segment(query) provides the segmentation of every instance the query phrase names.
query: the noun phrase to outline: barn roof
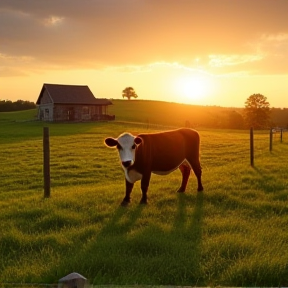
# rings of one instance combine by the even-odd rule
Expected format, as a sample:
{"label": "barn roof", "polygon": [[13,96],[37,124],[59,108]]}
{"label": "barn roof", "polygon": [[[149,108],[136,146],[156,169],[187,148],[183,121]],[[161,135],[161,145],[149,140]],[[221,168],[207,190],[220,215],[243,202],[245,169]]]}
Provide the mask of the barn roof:
{"label": "barn roof", "polygon": [[101,98],[95,98],[95,97],[87,85],[72,85],[54,84],[50,84],[44,83],[38,98],[36,104],[40,105],[44,91],[47,91],[49,96],[50,96],[51,100],[54,104],[75,104],[96,105],[110,105],[113,103],[107,99]]}

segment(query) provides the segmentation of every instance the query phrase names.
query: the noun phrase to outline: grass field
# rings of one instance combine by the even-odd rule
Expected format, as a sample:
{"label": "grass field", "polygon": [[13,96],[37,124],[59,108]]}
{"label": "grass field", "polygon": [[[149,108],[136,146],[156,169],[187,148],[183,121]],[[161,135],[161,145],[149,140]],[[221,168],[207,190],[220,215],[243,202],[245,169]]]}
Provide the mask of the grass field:
{"label": "grass field", "polygon": [[[288,160],[288,138],[285,133],[282,144],[275,135],[273,151],[269,152],[269,132],[257,132],[255,136],[255,168],[250,167],[249,150],[249,131],[200,129],[204,193],[196,193],[196,178],[191,175],[186,194],[179,194],[175,192],[180,184],[180,172],[176,171],[168,176],[153,176],[150,184],[148,206],[138,205],[141,197],[139,182],[134,187],[131,206],[124,208],[119,205],[124,195],[124,176],[119,164],[116,151],[105,147],[103,141],[106,136],[116,136],[126,130],[133,132],[153,132],[152,126],[118,122],[106,123],[46,124],[26,120],[34,118],[35,110],[15,113],[0,113],[0,282],[28,282],[54,283],[62,277],[74,271],[84,275],[93,284],[128,284],[212,286],[288,286]],[[51,173],[51,198],[43,199],[43,170],[42,135],[43,125],[50,127]],[[127,121],[138,122],[137,116],[127,115]],[[135,106],[133,114],[139,115]]]}

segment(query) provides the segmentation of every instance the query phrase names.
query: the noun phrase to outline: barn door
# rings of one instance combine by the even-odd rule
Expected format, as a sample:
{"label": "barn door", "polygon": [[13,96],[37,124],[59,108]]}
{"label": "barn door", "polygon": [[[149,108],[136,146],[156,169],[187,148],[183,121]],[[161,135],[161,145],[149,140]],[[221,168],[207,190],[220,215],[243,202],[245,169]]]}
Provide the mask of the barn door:
{"label": "barn door", "polygon": [[74,118],[75,112],[73,107],[72,107],[68,109],[68,121],[74,121]]}

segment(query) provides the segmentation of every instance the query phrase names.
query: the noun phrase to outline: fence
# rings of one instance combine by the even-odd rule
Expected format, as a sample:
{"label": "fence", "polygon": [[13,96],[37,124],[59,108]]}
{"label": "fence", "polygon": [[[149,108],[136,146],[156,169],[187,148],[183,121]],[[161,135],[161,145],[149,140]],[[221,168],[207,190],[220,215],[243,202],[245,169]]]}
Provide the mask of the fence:
{"label": "fence", "polygon": [[[50,198],[50,159],[49,128],[44,126],[43,131],[43,168],[44,176],[43,174],[44,182],[44,198]],[[271,128],[267,134],[267,130],[257,130],[258,136],[261,134],[262,139],[264,137],[266,138],[269,134],[269,147],[261,147],[260,149],[264,150],[269,149],[271,153],[273,149],[273,141],[275,141],[278,135],[281,144],[283,141],[283,135],[288,129],[281,129]],[[125,124],[129,124],[130,127],[134,125],[140,128],[156,130],[168,130],[178,128],[176,127],[167,126],[163,126],[156,124],[146,123],[130,122],[114,122],[114,124],[118,124],[122,125]],[[254,129],[250,127],[250,164],[253,168],[254,165],[255,153],[255,144]],[[258,151],[260,147],[256,147],[256,151]],[[256,142],[260,139],[256,139]],[[247,157],[248,160],[248,154]]]}
{"label": "fence", "polygon": [[[270,128],[269,133],[269,151],[272,152],[273,148],[273,141],[275,137],[279,132],[280,137],[280,139],[279,137],[281,144],[283,141],[283,133],[288,130],[287,129],[277,128]],[[254,144],[254,130],[252,126],[250,129],[250,165],[253,166],[254,166],[254,154],[255,156],[254,149],[255,145]]]}

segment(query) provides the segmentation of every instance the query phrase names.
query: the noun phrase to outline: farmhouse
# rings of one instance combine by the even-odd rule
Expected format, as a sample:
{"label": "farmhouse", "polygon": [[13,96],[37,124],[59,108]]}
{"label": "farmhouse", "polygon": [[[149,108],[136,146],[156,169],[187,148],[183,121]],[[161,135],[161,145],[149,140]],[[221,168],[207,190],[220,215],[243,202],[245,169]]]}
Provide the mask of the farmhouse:
{"label": "farmhouse", "polygon": [[88,86],[53,84],[43,84],[42,88],[36,103],[38,107],[38,114],[37,116],[38,120],[47,121],[76,121],[74,122],[83,121],[108,120],[115,120],[115,115],[108,115],[108,106],[113,104],[108,99],[96,98],[91,91]]}

